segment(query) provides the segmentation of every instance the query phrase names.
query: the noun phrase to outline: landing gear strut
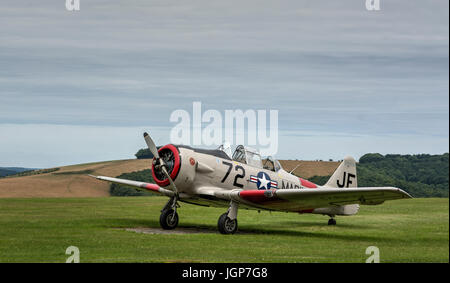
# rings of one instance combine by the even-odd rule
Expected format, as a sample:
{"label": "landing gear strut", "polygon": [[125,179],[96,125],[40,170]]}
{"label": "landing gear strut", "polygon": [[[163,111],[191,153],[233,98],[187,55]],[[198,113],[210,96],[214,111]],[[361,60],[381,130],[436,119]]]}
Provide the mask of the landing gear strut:
{"label": "landing gear strut", "polygon": [[167,203],[161,211],[160,220],[160,224],[163,229],[170,230],[174,229],[177,227],[179,218],[177,213],[176,210],[178,206],[176,197],[172,197]]}
{"label": "landing gear strut", "polygon": [[234,234],[237,230],[238,226],[237,217],[237,213],[238,205],[235,201],[231,201],[230,206],[227,213],[222,214],[219,218],[218,223],[218,228],[221,234]]}

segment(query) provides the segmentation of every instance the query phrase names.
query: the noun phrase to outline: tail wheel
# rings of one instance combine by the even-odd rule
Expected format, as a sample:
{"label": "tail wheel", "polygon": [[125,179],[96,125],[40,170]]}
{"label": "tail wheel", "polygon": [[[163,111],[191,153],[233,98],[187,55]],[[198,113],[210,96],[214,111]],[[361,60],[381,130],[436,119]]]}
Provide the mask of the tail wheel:
{"label": "tail wheel", "polygon": [[233,234],[237,231],[238,225],[237,219],[232,220],[228,217],[228,213],[224,213],[219,217],[218,224],[218,228],[221,234]]}
{"label": "tail wheel", "polygon": [[169,230],[174,229],[177,227],[179,218],[178,219],[178,214],[172,209],[166,209],[168,210],[163,210],[160,216],[160,224],[163,229]]}
{"label": "tail wheel", "polygon": [[336,220],[334,218],[330,218],[328,222],[328,225],[336,225]]}

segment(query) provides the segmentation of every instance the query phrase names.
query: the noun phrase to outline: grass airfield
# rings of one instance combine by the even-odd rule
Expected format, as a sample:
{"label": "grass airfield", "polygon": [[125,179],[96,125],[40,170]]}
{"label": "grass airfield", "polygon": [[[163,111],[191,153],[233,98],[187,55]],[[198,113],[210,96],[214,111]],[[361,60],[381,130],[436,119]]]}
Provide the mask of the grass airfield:
{"label": "grass airfield", "polygon": [[80,251],[80,262],[351,262],[364,263],[369,256],[364,253],[369,246],[378,246],[380,253],[380,262],[449,262],[449,199],[415,199],[392,201],[376,206],[362,206],[357,216],[337,217],[337,226],[327,226],[327,216],[274,212],[238,210],[239,231],[234,235],[222,235],[217,232],[217,219],[226,209],[201,207],[182,203],[179,212],[180,219],[179,228],[199,232],[183,234],[147,234],[124,230],[128,228],[150,227],[159,229],[159,212],[168,199],[163,197],[107,197],[103,198],[40,198],[0,199],[0,262],[65,262],[68,256],[65,252],[68,246],[77,246]]}

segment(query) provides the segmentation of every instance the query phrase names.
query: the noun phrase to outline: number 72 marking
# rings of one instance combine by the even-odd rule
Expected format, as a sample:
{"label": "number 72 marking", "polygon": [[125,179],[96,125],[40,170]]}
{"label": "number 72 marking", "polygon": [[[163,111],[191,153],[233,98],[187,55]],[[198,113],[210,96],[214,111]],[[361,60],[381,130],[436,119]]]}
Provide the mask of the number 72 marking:
{"label": "number 72 marking", "polygon": [[[236,174],[235,177],[233,184],[235,186],[241,188],[243,187],[243,184],[238,183],[237,180],[245,177],[245,171],[244,167],[240,166],[241,165],[236,165],[235,167],[235,171],[241,170],[240,171],[242,172],[240,174]],[[222,163],[227,166],[228,166],[228,169],[225,175],[221,181],[223,184],[231,172],[233,165],[233,164],[229,162],[223,161]]]}

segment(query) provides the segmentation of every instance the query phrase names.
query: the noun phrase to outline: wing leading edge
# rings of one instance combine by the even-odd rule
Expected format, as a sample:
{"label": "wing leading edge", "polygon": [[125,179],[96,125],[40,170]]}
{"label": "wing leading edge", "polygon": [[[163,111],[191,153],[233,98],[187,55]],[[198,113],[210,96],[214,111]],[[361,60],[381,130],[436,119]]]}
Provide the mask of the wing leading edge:
{"label": "wing leading edge", "polygon": [[125,185],[134,188],[142,190],[147,190],[155,192],[160,193],[169,197],[175,195],[172,191],[162,188],[155,184],[149,183],[130,180],[125,179],[115,178],[103,176],[99,176],[89,175],[91,177],[95,178],[99,180],[111,182],[113,183]]}

